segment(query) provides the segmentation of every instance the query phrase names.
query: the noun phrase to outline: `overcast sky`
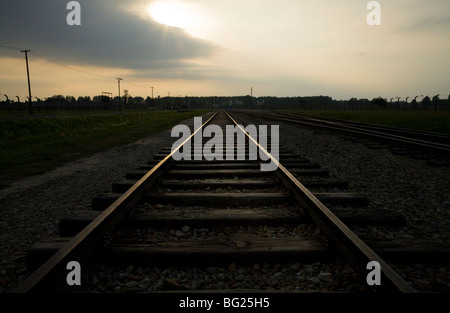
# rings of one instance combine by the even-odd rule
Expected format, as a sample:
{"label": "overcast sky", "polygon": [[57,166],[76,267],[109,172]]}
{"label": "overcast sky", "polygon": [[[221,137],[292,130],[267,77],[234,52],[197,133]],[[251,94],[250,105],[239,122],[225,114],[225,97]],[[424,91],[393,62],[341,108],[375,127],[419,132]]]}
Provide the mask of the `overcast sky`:
{"label": "overcast sky", "polygon": [[128,89],[132,96],[150,96],[154,86],[154,96],[211,96],[229,96],[248,95],[252,86],[255,96],[304,96],[327,95],[337,99],[385,97],[384,98],[439,94],[446,99],[450,93],[450,0],[381,0],[381,26],[370,26],[367,22],[367,0],[165,0],[81,0],[81,26],[69,26],[65,20],[69,12],[66,0],[1,0],[0,5],[0,93],[23,98],[28,94],[24,55],[19,49],[29,49],[32,96],[43,98],[58,94],[78,96],[94,96],[106,91],[117,95],[117,77],[122,77],[121,90]]}

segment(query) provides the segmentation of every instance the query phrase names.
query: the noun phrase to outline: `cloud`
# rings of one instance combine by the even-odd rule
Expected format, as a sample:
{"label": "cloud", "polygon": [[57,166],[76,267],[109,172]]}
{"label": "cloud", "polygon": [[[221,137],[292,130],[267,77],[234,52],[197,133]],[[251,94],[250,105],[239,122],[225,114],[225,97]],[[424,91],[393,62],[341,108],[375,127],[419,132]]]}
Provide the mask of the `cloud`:
{"label": "cloud", "polygon": [[[67,13],[71,12],[65,8],[69,1],[53,0],[30,1],[26,0],[2,0],[0,7],[0,45],[30,49],[34,55],[53,61],[76,65],[89,65],[135,69],[183,68],[187,60],[211,56],[218,47],[206,41],[192,37],[181,29],[162,25],[133,13],[130,7],[142,1],[130,0],[126,1],[112,0],[80,0],[81,10],[81,26],[69,26],[66,22]],[[15,52],[10,49],[0,49],[0,54],[12,56]]]}
{"label": "cloud", "polygon": [[446,16],[439,17],[433,16],[434,17],[429,17],[420,19],[416,21],[409,25],[409,29],[412,30],[435,30],[433,31],[439,30],[448,31],[450,28],[450,17]]}
{"label": "cloud", "polygon": [[401,33],[428,34],[448,34],[450,27],[450,17],[446,16],[415,16],[414,18],[410,18],[406,20],[402,23],[397,26],[397,30]]}

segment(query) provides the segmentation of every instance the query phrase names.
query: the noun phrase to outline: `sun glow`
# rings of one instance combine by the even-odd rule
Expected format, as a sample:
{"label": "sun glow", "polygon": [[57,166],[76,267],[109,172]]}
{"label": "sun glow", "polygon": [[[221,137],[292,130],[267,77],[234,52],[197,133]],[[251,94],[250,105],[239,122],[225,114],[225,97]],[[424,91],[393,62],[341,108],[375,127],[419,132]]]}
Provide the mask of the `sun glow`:
{"label": "sun glow", "polygon": [[195,4],[184,1],[177,0],[171,1],[165,0],[167,1],[158,1],[151,4],[146,8],[146,12],[152,19],[161,24],[169,26],[181,28],[193,36],[206,39],[208,37],[208,33],[214,28],[214,23],[211,19],[210,14]]}
{"label": "sun glow", "polygon": [[189,5],[181,2],[167,1],[161,2],[156,2],[148,6],[147,11],[150,16],[159,23],[169,26],[180,27],[178,28],[187,29],[192,27],[192,21],[193,17]]}

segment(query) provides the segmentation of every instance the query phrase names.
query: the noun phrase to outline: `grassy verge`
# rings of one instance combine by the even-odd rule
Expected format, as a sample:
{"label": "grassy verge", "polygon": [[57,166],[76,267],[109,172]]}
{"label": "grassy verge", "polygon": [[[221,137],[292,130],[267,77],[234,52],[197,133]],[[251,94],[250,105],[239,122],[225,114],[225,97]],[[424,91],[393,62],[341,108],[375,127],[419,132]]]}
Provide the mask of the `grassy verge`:
{"label": "grassy verge", "polygon": [[32,118],[0,119],[0,188],[13,180],[23,177],[43,173],[67,162],[114,146],[127,144],[146,137],[152,133],[158,132],[169,129],[183,120],[206,113],[206,111],[178,112],[163,111],[154,111],[150,112],[127,112],[112,114],[107,114],[68,116],[45,118],[36,117]]}
{"label": "grassy verge", "polygon": [[297,110],[286,111],[288,112],[312,116],[345,120],[381,125],[427,131],[450,134],[450,111],[331,111],[307,110],[303,111]]}

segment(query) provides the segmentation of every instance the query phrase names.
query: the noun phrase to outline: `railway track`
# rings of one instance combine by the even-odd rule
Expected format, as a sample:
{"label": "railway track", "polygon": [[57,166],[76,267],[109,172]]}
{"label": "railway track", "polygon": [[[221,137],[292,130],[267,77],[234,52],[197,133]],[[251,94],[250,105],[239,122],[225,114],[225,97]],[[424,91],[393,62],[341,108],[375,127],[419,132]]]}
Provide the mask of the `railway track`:
{"label": "railway track", "polygon": [[266,113],[246,112],[246,114],[263,117],[275,121],[282,121],[289,122],[326,131],[337,132],[343,134],[344,138],[352,141],[365,143],[370,148],[380,149],[381,148],[389,149],[393,154],[402,155],[409,155],[413,157],[429,160],[429,164],[435,166],[450,166],[450,136],[443,134],[392,127],[383,126],[347,121],[325,118],[321,118],[283,112]]}
{"label": "railway track", "polygon": [[[121,291],[202,290],[206,282],[197,282],[194,274],[181,279],[180,275],[168,278],[158,268],[183,268],[185,273],[191,271],[185,267],[203,268],[222,283],[216,285],[215,291],[244,289],[248,291],[265,289],[250,280],[244,266],[250,266],[254,272],[288,276],[281,268],[287,266],[297,274],[285,278],[288,283],[271,284],[272,290],[304,290],[295,288],[303,267],[312,270],[321,263],[349,263],[353,270],[335,278],[332,273],[321,271],[315,281],[311,279],[305,290],[343,290],[340,285],[354,284],[359,291],[416,292],[413,288],[398,275],[380,255],[393,259],[407,257],[416,252],[381,244],[374,250],[350,230],[349,225],[385,224],[400,225],[404,223],[403,217],[387,212],[339,212],[341,206],[353,207],[364,206],[367,199],[348,191],[348,182],[329,176],[329,172],[303,158],[281,148],[276,158],[247,135],[242,135],[245,140],[224,141],[225,146],[233,148],[234,160],[205,160],[209,153],[222,154],[213,149],[205,149],[205,138],[201,143],[194,140],[201,130],[197,129],[183,144],[190,144],[192,153],[199,146],[205,154],[198,160],[174,160],[173,151],[185,151],[181,146],[174,150],[169,147],[154,156],[154,160],[127,175],[125,180],[112,185],[112,193],[94,198],[91,211],[81,211],[60,221],[60,237],[36,243],[29,252],[29,265],[33,272],[14,292],[44,291]],[[80,263],[86,278],[79,289],[66,285],[67,264],[72,261]],[[237,122],[224,112],[217,112],[202,127],[214,124],[223,128]],[[380,265],[381,285],[367,285],[366,278],[369,273],[368,264],[374,261]],[[126,274],[95,275],[97,270],[111,264],[127,268]],[[264,159],[249,160],[250,145],[257,147]],[[261,164],[280,161],[277,171],[261,171]],[[151,282],[151,277],[160,282],[157,289]],[[120,282],[120,278],[131,279],[132,283]],[[249,132],[237,126],[235,132]],[[271,138],[266,147],[270,147],[275,138]],[[431,250],[421,250],[421,254],[429,254]],[[333,213],[327,206],[334,207]]]}

